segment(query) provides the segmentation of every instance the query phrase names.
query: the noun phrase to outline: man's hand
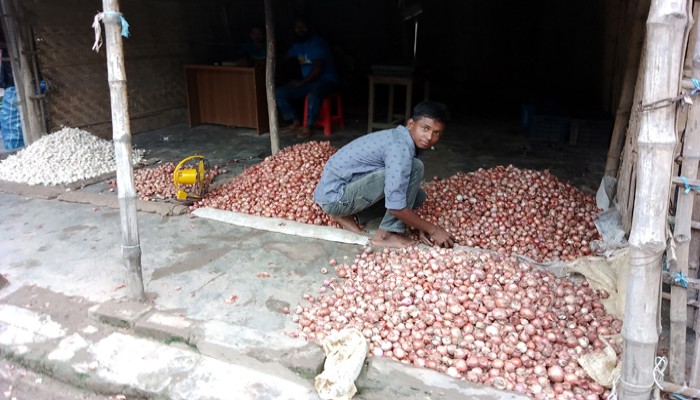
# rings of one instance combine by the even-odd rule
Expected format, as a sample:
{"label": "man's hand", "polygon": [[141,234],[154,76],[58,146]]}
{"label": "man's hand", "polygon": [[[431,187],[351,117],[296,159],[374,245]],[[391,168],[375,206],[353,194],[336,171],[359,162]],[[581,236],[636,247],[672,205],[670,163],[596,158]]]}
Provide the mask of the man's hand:
{"label": "man's hand", "polygon": [[456,239],[445,230],[439,226],[435,225],[434,232],[428,233],[421,231],[419,236],[422,242],[429,245],[437,245],[441,247],[450,248],[454,247]]}
{"label": "man's hand", "polygon": [[421,242],[429,246],[437,245],[441,247],[452,248],[457,240],[444,229],[425,220],[424,220],[409,208],[404,208],[399,210],[388,209],[389,212],[406,224],[418,230]]}

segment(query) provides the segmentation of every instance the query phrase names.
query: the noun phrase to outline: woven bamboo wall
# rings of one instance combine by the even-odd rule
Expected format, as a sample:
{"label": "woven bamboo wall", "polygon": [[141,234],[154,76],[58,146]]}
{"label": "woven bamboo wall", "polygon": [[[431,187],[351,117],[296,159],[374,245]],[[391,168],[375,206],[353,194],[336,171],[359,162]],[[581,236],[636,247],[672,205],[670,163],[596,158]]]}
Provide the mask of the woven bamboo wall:
{"label": "woven bamboo wall", "polygon": [[[91,50],[94,40],[94,32],[91,26],[94,16],[101,8],[100,2],[84,0],[64,0],[60,2],[49,0],[24,0],[23,4],[35,34],[41,74],[50,87],[47,96],[50,132],[65,126],[79,127],[87,130],[100,137],[110,138],[112,133],[109,91],[106,63],[106,51],[103,45],[98,54]],[[125,54],[132,134],[140,132],[186,122],[186,103],[183,64],[189,62],[190,54],[186,37],[185,16],[179,0],[151,0],[147,2],[135,0],[123,0],[120,5],[122,13],[130,25],[131,37],[123,40]]]}

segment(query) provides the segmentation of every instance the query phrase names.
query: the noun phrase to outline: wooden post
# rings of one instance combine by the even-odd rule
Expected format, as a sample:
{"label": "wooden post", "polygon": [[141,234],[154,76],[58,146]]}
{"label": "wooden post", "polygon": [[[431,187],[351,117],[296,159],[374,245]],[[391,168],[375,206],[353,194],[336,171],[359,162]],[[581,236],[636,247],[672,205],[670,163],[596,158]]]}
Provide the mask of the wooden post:
{"label": "wooden post", "polygon": [[[640,123],[637,174],[633,217],[630,238],[630,266],[625,309],[625,321],[622,331],[624,341],[622,370],[618,388],[622,400],[648,400],[654,383],[654,363],[660,331],[657,325],[660,296],[661,261],[666,245],[666,230],[673,152],[676,141],[675,120],[675,103],[670,106],[639,111]],[[642,79],[640,87],[642,104],[648,104],[662,99],[675,97],[679,92],[683,59],[682,50],[688,18],[689,3],[685,1],[652,0],[648,18],[644,60],[640,72]]]}
{"label": "wooden post", "polygon": [[612,2],[604,2],[602,13],[604,21],[604,34],[603,55],[604,65],[602,73],[602,85],[603,91],[602,102],[604,110],[613,110],[619,103],[620,87],[623,81],[622,73],[624,72],[625,62],[628,53],[626,44],[631,34],[628,21],[631,16],[629,10],[631,0],[620,0]]}
{"label": "wooden post", "polygon": [[[689,380],[690,387],[700,387],[700,310],[695,310],[694,330],[695,336],[694,362],[691,371],[691,376]],[[691,241],[689,247],[689,270],[695,272],[695,276],[700,278],[700,276],[696,276],[700,273],[700,230],[694,229],[691,234]],[[694,221],[700,221],[700,199],[696,198],[694,203],[693,218]],[[700,175],[700,171],[698,171],[698,175]]]}
{"label": "wooden post", "polygon": [[280,148],[279,139],[279,129],[278,116],[275,91],[276,91],[274,76],[275,77],[276,60],[275,53],[275,42],[274,17],[272,4],[272,0],[264,0],[265,17],[266,25],[267,48],[266,67],[266,79],[267,99],[269,119],[269,123],[271,146],[271,154],[277,154]]}
{"label": "wooden post", "polygon": [[121,34],[121,26],[118,0],[103,0],[105,35],[105,41],[107,56],[108,77],[110,90],[113,139],[115,147],[115,155],[117,167],[117,181],[122,237],[122,255],[127,271],[127,284],[128,294],[131,299],[145,301],[141,262],[141,253],[138,229],[136,203],[137,198],[133,176],[132,161],[132,152],[126,73],[124,64],[123,45]]}
{"label": "wooden post", "polygon": [[39,139],[45,132],[45,125],[35,98],[35,85],[32,73],[32,62],[30,53],[31,47],[24,41],[32,39],[21,34],[18,29],[18,18],[21,22],[22,10],[18,7],[13,7],[11,0],[0,0],[1,11],[3,18],[2,26],[7,44],[16,87],[20,102],[20,109],[22,116],[22,127],[24,143],[27,146]]}
{"label": "wooden post", "polygon": [[[674,285],[671,287],[670,316],[670,327],[669,376],[671,382],[682,383],[686,382],[685,376],[686,362],[686,336],[688,309],[688,293],[689,289]],[[676,206],[675,224],[673,233],[676,244],[676,263],[670,263],[670,272],[688,276],[689,266],[689,246],[691,238],[691,226],[694,198],[697,194],[692,191],[685,193],[684,187],[680,186]],[[692,180],[697,179],[698,167],[698,159],[700,152],[700,105],[694,105],[689,108],[685,129],[680,175]],[[692,61],[692,77],[700,77],[700,44],[697,40],[700,31],[695,24],[691,32],[693,37],[691,41],[694,46],[690,49]]]}
{"label": "wooden post", "polygon": [[[42,93],[41,86],[41,76],[39,71],[38,58],[38,51],[36,45],[33,27],[28,23],[21,24],[20,35],[23,46],[28,56],[30,74],[32,77],[32,94],[29,98],[36,109],[34,112],[37,126],[41,136],[49,132],[49,129],[46,110],[47,109],[46,100],[46,96]],[[14,0],[14,10],[19,10],[18,17],[21,20],[25,20],[24,12],[21,4],[21,0]]]}
{"label": "wooden post", "polygon": [[636,82],[644,36],[644,21],[649,10],[650,0],[639,0],[630,3],[629,17],[624,20],[628,22],[626,27],[630,34],[629,40],[623,42],[620,52],[626,52],[626,56],[623,58],[624,68],[621,91],[615,116],[615,120],[605,168],[605,176],[617,177],[622,147],[624,143],[625,135],[628,131],[629,121],[634,95],[635,82]]}
{"label": "wooden post", "polygon": [[[625,141],[624,150],[617,174],[617,183],[616,198],[626,235],[630,232],[634,210],[634,206],[636,186],[636,174],[638,147],[637,142],[640,129],[639,113],[631,113],[627,115],[616,115],[616,120],[611,147],[616,143]],[[644,55],[641,51],[643,46],[643,39],[639,46],[639,62],[635,64],[628,58],[627,67],[635,72],[628,72],[626,76],[629,81],[628,89],[631,91],[625,96],[632,96],[631,107],[642,102],[642,90],[633,89],[632,82],[636,82],[634,88],[640,88],[643,77],[643,73],[638,72],[643,69],[643,59]],[[637,28],[640,35],[643,38],[644,26],[641,22],[646,20],[650,0],[641,0],[635,16],[639,19]],[[614,155],[616,151],[611,148],[608,154],[613,156],[608,158],[608,162],[614,162],[619,163],[619,155]],[[614,165],[608,164],[606,170],[610,171],[614,170]]]}
{"label": "wooden post", "polygon": [[[627,235],[629,235],[632,225],[632,218],[634,214],[634,210],[638,161],[638,140],[640,129],[640,122],[641,114],[633,111],[630,116],[625,137],[624,153],[622,159],[619,169],[617,187],[616,193],[617,203],[621,216],[622,224]],[[638,72],[636,82],[632,105],[637,105],[642,103],[642,98],[643,94],[640,89],[644,78],[643,72]],[[646,56],[643,52],[640,56],[640,62],[637,68],[641,71],[643,69],[644,59]]]}

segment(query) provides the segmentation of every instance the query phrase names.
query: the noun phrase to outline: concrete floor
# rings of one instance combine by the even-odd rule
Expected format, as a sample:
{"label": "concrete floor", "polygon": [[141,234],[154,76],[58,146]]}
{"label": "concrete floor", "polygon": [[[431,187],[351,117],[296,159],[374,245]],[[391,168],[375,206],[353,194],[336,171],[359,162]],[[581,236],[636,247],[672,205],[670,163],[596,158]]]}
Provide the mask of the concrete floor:
{"label": "concrete floor", "polygon": [[[320,272],[331,258],[351,261],[362,250],[362,246],[257,230],[185,215],[164,217],[157,214],[140,212],[138,217],[142,254],[143,279],[149,302],[157,309],[179,313],[193,319],[205,321],[218,320],[282,336],[298,328],[282,310],[302,303],[304,293],[316,294],[326,276]],[[34,285],[69,296],[79,296],[96,303],[125,298],[125,272],[120,252],[120,222],[118,209],[35,198],[31,196],[0,193],[0,228],[3,232],[1,272],[11,283],[3,292],[3,297],[25,285]],[[561,144],[529,143],[516,122],[463,119],[451,123],[443,140],[425,155],[426,177],[448,177],[459,171],[471,171],[481,167],[512,164],[521,168],[548,169],[555,175],[590,193],[595,191],[602,176],[607,148],[583,148]],[[147,150],[146,158],[174,162],[192,154],[204,154],[213,164],[226,165],[230,172],[216,178],[221,183],[270,155],[269,134],[257,135],[253,130],[207,125],[191,128],[181,125],[135,135],[132,139],[133,147]],[[347,128],[328,137],[318,134],[311,140],[329,140],[337,148],[366,132],[366,120],[346,120]],[[85,192],[114,196],[105,181],[80,189]],[[294,136],[282,135],[281,146],[285,147],[298,142]],[[260,272],[266,272],[270,277],[259,277]]]}
{"label": "concrete floor", "polygon": [[[331,258],[352,260],[362,247],[358,246],[254,230],[188,216],[164,217],[148,213],[139,213],[139,228],[141,237],[143,273],[146,289],[157,308],[180,309],[187,315],[197,319],[219,318],[263,330],[293,329],[291,321],[281,310],[296,305],[304,293],[314,293],[326,277],[319,272]],[[81,295],[97,302],[120,294],[114,289],[122,279],[123,269],[119,249],[119,210],[28,198],[2,201],[3,228],[19,233],[4,240],[6,273],[11,281],[44,282],[48,287],[65,282],[68,295]],[[446,136],[425,156],[426,178],[450,176],[458,171],[471,171],[481,167],[512,164],[522,168],[548,169],[561,179],[569,180],[583,190],[593,192],[602,177],[606,148],[579,148],[562,144],[530,143],[515,123],[467,119],[450,123]],[[132,139],[133,147],[147,150],[146,159],[176,162],[190,154],[204,154],[212,164],[228,165],[228,173],[217,177],[216,182],[223,182],[270,155],[270,134],[257,135],[253,130],[210,125],[191,127],[181,125],[134,135]],[[337,148],[366,132],[366,120],[349,120],[345,130],[326,137],[318,133],[311,140],[329,140]],[[54,250],[73,254],[72,260],[48,273],[31,267],[54,262]],[[85,187],[82,191],[114,196],[105,181]],[[293,135],[281,135],[281,148],[299,142]],[[239,296],[235,307],[223,301],[233,295]],[[262,279],[256,276],[260,272],[268,272],[272,278]],[[41,272],[42,276],[34,276],[33,271]]]}

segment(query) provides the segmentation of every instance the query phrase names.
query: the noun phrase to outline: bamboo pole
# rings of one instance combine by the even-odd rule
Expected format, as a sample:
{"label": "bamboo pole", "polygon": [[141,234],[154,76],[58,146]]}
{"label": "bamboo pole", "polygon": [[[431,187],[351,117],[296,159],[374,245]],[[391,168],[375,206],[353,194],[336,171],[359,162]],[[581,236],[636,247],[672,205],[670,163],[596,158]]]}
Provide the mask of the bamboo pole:
{"label": "bamboo pole", "polygon": [[133,177],[131,136],[128,106],[127,81],[124,63],[123,47],[118,0],[103,0],[105,35],[105,41],[107,56],[108,79],[110,90],[113,137],[117,170],[117,183],[120,212],[122,239],[122,256],[126,265],[128,295],[132,300],[145,301],[141,262],[141,252],[138,229],[136,203],[137,197]]}
{"label": "bamboo pole", "polygon": [[[674,147],[676,142],[675,117],[675,105],[640,111],[639,148],[634,208],[630,238],[630,267],[625,310],[625,320],[622,331],[624,340],[622,368],[619,389],[622,400],[648,400],[653,386],[656,349],[660,332],[657,325],[660,296],[661,261],[666,245],[666,221]],[[642,104],[647,104],[666,98],[674,97],[679,93],[683,40],[688,20],[688,3],[684,1],[652,0],[647,23],[647,30],[643,60],[641,94]]]}
{"label": "bamboo pole", "polygon": [[622,82],[611,140],[607,156],[605,171],[605,176],[617,177],[622,149],[629,122],[634,95],[635,82],[636,82],[644,36],[644,21],[649,10],[650,0],[641,0],[637,2],[630,2],[632,6],[627,14],[632,14],[626,19],[630,35],[629,39],[621,49],[626,49],[626,57],[624,57],[624,74]]}
{"label": "bamboo pole", "polygon": [[41,137],[44,132],[42,128],[43,115],[39,115],[39,110],[33,97],[34,93],[34,85],[31,68],[32,63],[30,59],[30,48],[25,41],[31,39],[24,36],[19,32],[18,21],[22,16],[22,11],[20,7],[14,7],[10,0],[0,0],[3,21],[2,25],[8,47],[15,85],[19,96],[22,119],[22,130],[25,147],[30,145]]}
{"label": "bamboo pole", "polygon": [[274,76],[276,67],[275,46],[274,14],[273,11],[272,0],[264,0],[265,17],[266,25],[267,48],[266,67],[266,85],[271,147],[271,152],[273,155],[278,153],[280,148],[278,115],[277,108],[275,90],[276,92]]}

